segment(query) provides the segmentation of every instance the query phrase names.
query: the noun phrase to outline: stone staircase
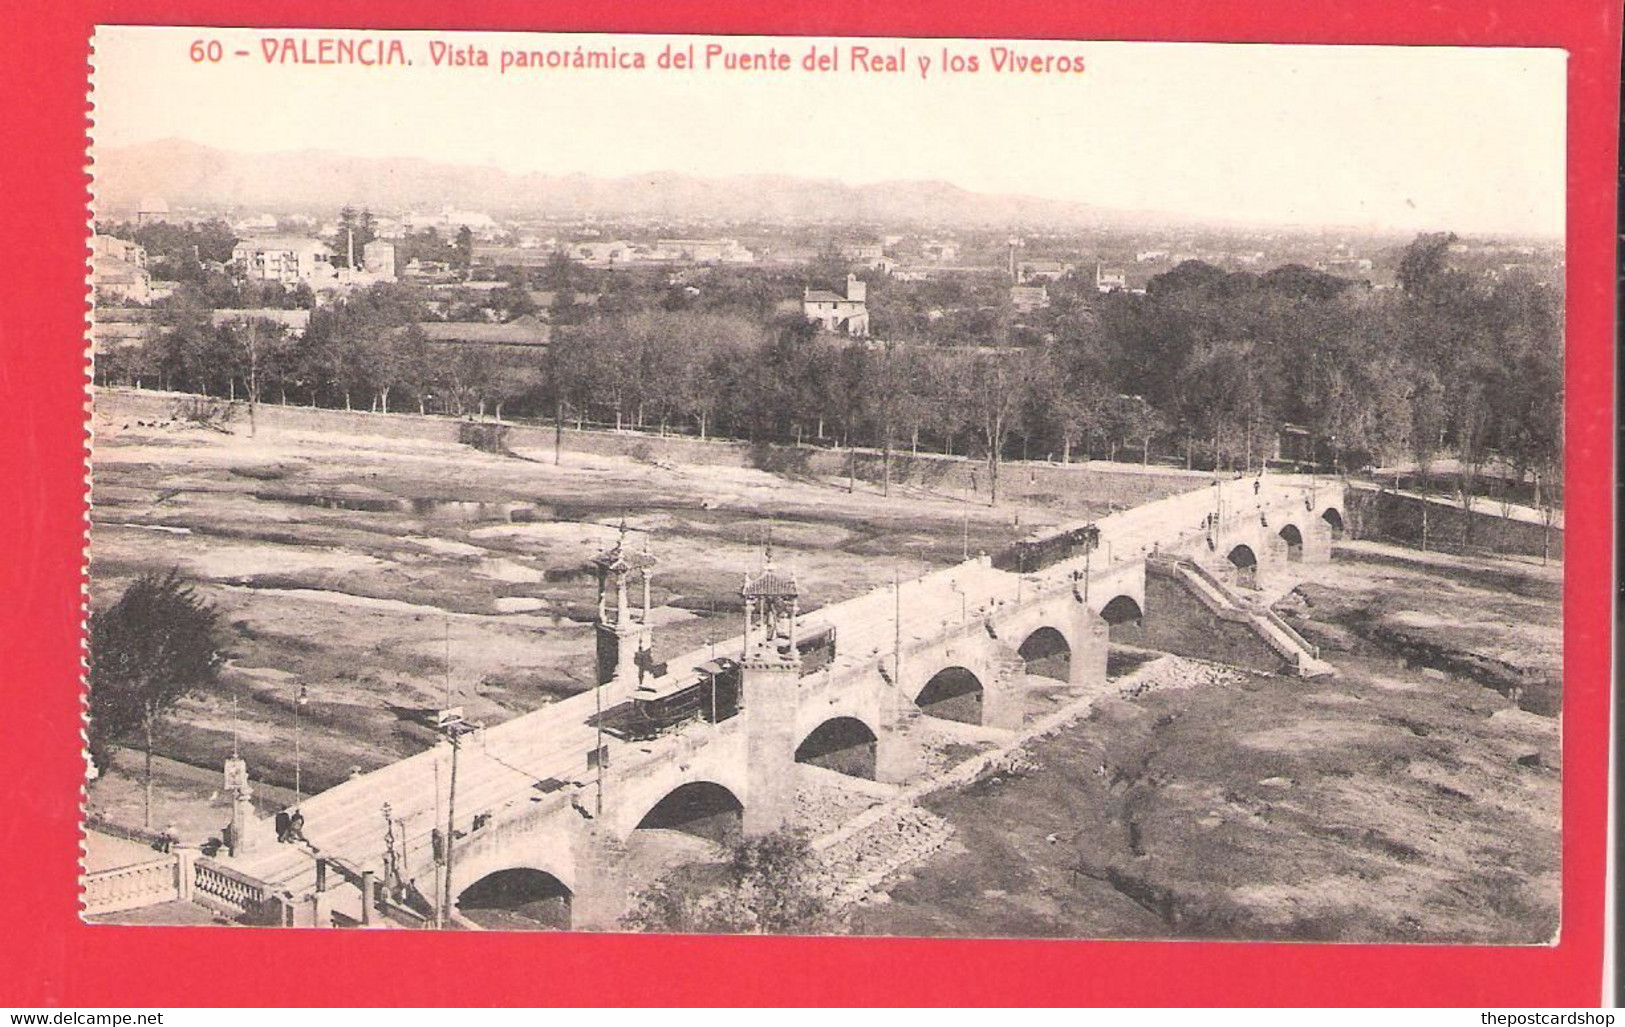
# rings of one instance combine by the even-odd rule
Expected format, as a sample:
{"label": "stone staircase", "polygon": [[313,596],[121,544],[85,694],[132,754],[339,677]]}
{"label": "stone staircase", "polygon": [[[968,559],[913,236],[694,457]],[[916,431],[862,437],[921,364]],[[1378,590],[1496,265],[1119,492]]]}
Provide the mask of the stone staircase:
{"label": "stone staircase", "polygon": [[1183,584],[1185,588],[1215,615],[1226,620],[1245,623],[1280,656],[1296,675],[1304,677],[1318,676],[1333,673],[1333,666],[1319,658],[1318,648],[1308,642],[1279,616],[1267,608],[1261,609],[1248,602],[1210,571],[1195,561],[1177,559],[1159,562]]}

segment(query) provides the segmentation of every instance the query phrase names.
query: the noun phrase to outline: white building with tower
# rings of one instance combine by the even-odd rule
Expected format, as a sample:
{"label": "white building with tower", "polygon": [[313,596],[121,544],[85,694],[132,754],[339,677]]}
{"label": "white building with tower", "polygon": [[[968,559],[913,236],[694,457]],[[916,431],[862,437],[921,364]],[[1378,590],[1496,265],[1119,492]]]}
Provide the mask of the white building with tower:
{"label": "white building with tower", "polygon": [[847,277],[845,296],[826,290],[805,289],[802,304],[803,315],[829,331],[864,338],[870,334],[869,314],[866,302],[866,283],[850,273]]}

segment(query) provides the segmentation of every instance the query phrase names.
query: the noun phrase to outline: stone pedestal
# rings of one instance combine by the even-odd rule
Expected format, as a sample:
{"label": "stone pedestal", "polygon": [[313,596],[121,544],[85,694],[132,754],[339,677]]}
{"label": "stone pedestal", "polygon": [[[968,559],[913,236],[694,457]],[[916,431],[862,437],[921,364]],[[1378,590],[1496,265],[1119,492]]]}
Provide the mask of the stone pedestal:
{"label": "stone pedestal", "polygon": [[176,860],[177,888],[177,898],[181,901],[192,901],[195,884],[195,862],[200,854],[199,850],[193,846],[177,845],[170,849]]}
{"label": "stone pedestal", "polygon": [[597,659],[597,684],[602,685],[614,680],[635,680],[637,673],[636,660],[639,627],[625,618],[615,623],[597,622],[596,627]]}
{"label": "stone pedestal", "polygon": [[232,757],[225,762],[225,784],[232,802],[229,830],[229,851],[231,856],[237,857],[257,851],[267,842],[268,826],[260,821],[255,814],[252,798],[253,794],[245,761],[237,757]]}

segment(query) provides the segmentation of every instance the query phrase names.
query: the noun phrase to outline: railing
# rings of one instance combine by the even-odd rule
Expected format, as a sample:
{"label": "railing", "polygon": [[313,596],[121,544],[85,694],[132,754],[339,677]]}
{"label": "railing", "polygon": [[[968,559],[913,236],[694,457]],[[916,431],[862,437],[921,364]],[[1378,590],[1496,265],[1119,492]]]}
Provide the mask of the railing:
{"label": "railing", "polygon": [[1178,560],[1173,563],[1174,572],[1194,586],[1193,591],[1209,611],[1222,618],[1230,620],[1251,620],[1251,612],[1237,602],[1228,588],[1216,577],[1199,564],[1184,560]]}
{"label": "railing", "polygon": [[107,914],[177,900],[180,896],[179,868],[180,860],[175,855],[163,855],[141,863],[90,873],[85,876],[83,892],[84,912],[88,915]]}
{"label": "railing", "polygon": [[206,857],[198,857],[194,863],[193,895],[199,902],[235,916],[257,916],[263,913],[273,898],[270,886],[265,883]]}
{"label": "railing", "polygon": [[1273,610],[1265,608],[1262,613],[1271,623],[1290,638],[1297,645],[1310,654],[1313,658],[1318,659],[1319,655],[1318,647],[1310,643]]}

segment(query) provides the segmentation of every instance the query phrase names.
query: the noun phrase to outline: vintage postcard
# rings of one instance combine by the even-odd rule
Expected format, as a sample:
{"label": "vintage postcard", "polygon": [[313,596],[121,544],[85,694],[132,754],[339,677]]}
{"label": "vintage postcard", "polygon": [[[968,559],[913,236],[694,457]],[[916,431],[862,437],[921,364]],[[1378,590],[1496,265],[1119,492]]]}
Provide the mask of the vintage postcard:
{"label": "vintage postcard", "polygon": [[94,923],[341,928],[1548,945],[1561,933],[1566,53],[1554,49],[101,27],[92,39],[92,453],[83,917]]}

